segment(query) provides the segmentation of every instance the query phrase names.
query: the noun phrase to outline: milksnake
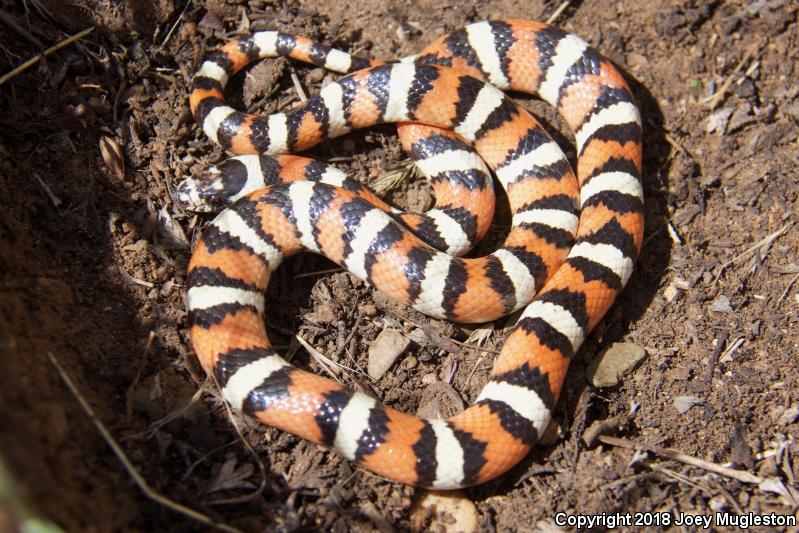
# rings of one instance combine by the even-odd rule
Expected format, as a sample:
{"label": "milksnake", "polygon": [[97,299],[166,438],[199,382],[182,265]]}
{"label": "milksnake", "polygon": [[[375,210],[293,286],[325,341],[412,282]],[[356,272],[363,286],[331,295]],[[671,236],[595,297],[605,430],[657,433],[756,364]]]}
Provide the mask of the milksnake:
{"label": "milksnake", "polygon": [[[577,36],[531,20],[477,22],[439,39],[417,56],[393,63],[375,64],[296,36],[272,31],[260,32],[225,45],[206,59],[194,80],[190,102],[194,117],[212,141],[242,156],[215,167],[180,187],[181,198],[203,210],[242,196],[212,221],[189,261],[187,305],[191,340],[204,369],[215,377],[228,403],[265,423],[333,449],[364,468],[401,483],[447,490],[482,483],[517,465],[549,424],[570,360],[628,282],[641,246],[643,230],[641,117],[626,83],[614,66]],[[263,320],[266,284],[283,258],[303,250],[319,252],[392,297],[431,316],[466,322],[490,321],[527,305],[509,334],[484,388],[471,407],[447,420],[423,420],[382,405],[369,396],[290,365],[270,347]],[[395,212],[330,166],[296,156],[266,157],[301,150],[354,129],[387,122],[403,122],[403,142],[445,199],[437,204],[440,213],[425,217]],[[225,104],[222,91],[230,76],[257,58],[287,56],[347,74],[294,110],[265,117],[241,114]],[[513,224],[502,247],[486,257],[462,259],[434,249],[463,253],[484,232],[465,197],[489,197],[490,180],[471,150],[470,145],[497,175],[509,198]],[[575,177],[561,151],[534,119],[498,89],[530,92],[556,107],[576,136],[577,172]],[[468,244],[444,242],[455,232]],[[453,221],[466,226],[452,231]]]}

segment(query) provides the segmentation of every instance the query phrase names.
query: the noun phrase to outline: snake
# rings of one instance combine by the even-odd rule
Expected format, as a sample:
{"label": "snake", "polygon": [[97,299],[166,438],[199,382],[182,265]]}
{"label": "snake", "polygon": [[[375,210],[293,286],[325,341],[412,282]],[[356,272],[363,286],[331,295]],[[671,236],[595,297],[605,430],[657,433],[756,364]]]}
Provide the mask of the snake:
{"label": "snake", "polygon": [[[571,359],[619,295],[635,268],[643,237],[642,122],[632,94],[618,68],[578,36],[542,23],[525,20],[494,20],[474,23],[439,38],[414,57],[386,63],[362,59],[299,36],[275,31],[257,32],[228,43],[206,57],[193,81],[190,104],[193,116],[209,139],[239,156],[211,168],[180,188],[181,198],[204,209],[226,207],[207,226],[190,259],[187,277],[188,330],[198,359],[232,407],[265,423],[333,450],[360,467],[399,483],[435,489],[454,489],[483,483],[507,472],[525,458],[550,423]],[[386,406],[365,393],[291,365],[272,348],[265,328],[266,290],[271,275],[283,259],[302,250],[322,254],[387,295],[430,316],[460,322],[487,322],[523,308],[496,358],[486,385],[468,408],[447,419],[423,419]],[[393,210],[330,165],[287,153],[300,151],[357,129],[383,123],[399,123],[401,138],[436,190],[438,214],[406,214]],[[230,78],[254,60],[284,56],[346,74],[292,110],[264,116],[241,113],[225,104],[224,89]],[[483,257],[457,257],[484,231],[468,201],[492,201],[490,169],[507,194],[512,224],[500,248]],[[575,136],[576,172],[541,124],[503,92],[517,91],[534,95],[555,107]],[[445,240],[458,233],[461,245]]]}

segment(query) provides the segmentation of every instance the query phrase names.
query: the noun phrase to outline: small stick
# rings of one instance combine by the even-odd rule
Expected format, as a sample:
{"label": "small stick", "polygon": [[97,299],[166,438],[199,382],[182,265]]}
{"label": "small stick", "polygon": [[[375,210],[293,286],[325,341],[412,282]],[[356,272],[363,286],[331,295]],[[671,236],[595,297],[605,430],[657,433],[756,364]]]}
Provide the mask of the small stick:
{"label": "small stick", "polygon": [[304,90],[302,86],[298,76],[292,67],[290,70],[290,76],[292,80],[294,87],[301,102],[306,102],[308,99],[307,95]]}
{"label": "small stick", "polygon": [[675,450],[633,441],[627,439],[603,435],[598,437],[598,440],[609,445],[630,449],[648,451],[682,463],[698,467],[725,477],[732,478],[745,483],[756,484],[761,484],[765,479],[747,472],[737,470],[681,453]]}
{"label": "small stick", "polygon": [[77,400],[86,414],[91,420],[104,440],[112,450],[125,469],[139,488],[147,497],[176,512],[209,526],[231,533],[243,533],[238,529],[215,521],[208,516],[172,500],[154,491],[136,469],[110,432],[97,417],[89,404],[55,356],[51,352],[47,352],[47,356],[72,394]]}
{"label": "small stick", "polygon": [[781,294],[776,304],[777,307],[786,299],[792,287],[796,282],[799,278],[799,273],[797,273],[788,284],[784,290]]}
{"label": "small stick", "polygon": [[769,245],[793,226],[793,222],[788,222],[783,227],[762,239],[722,265],[713,283],[714,286],[717,283],[724,272],[728,267],[737,261],[752,254],[762,248]]}
{"label": "small stick", "polygon": [[744,56],[724,81],[719,89],[712,95],[704,100],[705,102],[711,110],[718,106],[722,99],[733,82],[738,72],[761,45],[758,43],[754,43],[750,48],[746,50]]}
{"label": "small stick", "polygon": [[50,188],[38,174],[34,172],[34,177],[43,189],[55,207],[58,208],[63,202],[54,194]]}
{"label": "small stick", "polygon": [[714,371],[719,358],[727,344],[728,337],[728,333],[725,329],[717,340],[717,344],[710,358],[703,380],[705,385],[709,387],[712,381]]}
{"label": "small stick", "polygon": [[58,43],[30,59],[10,72],[0,77],[0,85],[3,85],[7,81],[18,75],[37,63],[43,58],[76,41],[82,38],[93,31],[94,27],[90,27]]}
{"label": "small stick", "polygon": [[559,5],[559,6],[546,21],[547,24],[553,24],[568,7],[572,0],[566,0]]}
{"label": "small stick", "polygon": [[335,273],[344,271],[344,269],[340,267],[335,267],[337,268],[333,268],[304,273],[298,274],[294,276],[294,279],[298,279],[307,277],[311,277],[319,275]]}
{"label": "small stick", "polygon": [[169,41],[175,30],[185,14],[188,8],[192,4],[192,0],[188,0],[186,4],[180,14],[178,18],[175,22],[171,27],[161,44],[158,50],[163,50],[168,41]]}
{"label": "small stick", "polygon": [[442,336],[432,328],[416,321],[406,316],[398,314],[389,310],[385,310],[391,315],[398,319],[407,321],[423,330],[440,336],[450,342],[467,349],[498,355],[500,352],[496,350],[484,348],[477,346],[473,346],[457,340]]}

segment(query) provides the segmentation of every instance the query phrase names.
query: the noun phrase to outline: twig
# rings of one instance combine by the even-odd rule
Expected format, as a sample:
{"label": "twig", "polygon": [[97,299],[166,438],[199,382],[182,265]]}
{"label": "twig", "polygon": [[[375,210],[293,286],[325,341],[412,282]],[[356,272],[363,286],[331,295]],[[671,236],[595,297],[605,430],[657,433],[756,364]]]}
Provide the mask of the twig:
{"label": "twig", "polygon": [[779,306],[787,297],[792,287],[799,279],[799,273],[797,273],[788,284],[778,299],[776,306]]}
{"label": "twig", "polygon": [[168,41],[169,41],[175,30],[185,14],[188,8],[192,4],[192,0],[187,0],[186,4],[174,24],[173,24],[162,42],[159,47],[159,50],[163,50]]}
{"label": "twig", "polygon": [[242,531],[222,523],[217,522],[208,516],[172,500],[154,491],[136,469],[110,432],[97,417],[89,404],[55,356],[51,352],[47,352],[47,356],[72,394],[77,400],[86,414],[91,420],[100,434],[144,495],[158,503],[180,514],[212,527],[225,531],[235,533],[240,533]]}
{"label": "twig", "polygon": [[718,106],[722,99],[733,82],[738,72],[741,69],[760,46],[760,43],[755,43],[747,49],[742,59],[724,81],[719,89],[712,95],[706,98],[704,101],[711,110]]}
{"label": "twig", "polygon": [[344,269],[340,267],[335,267],[337,268],[333,268],[303,273],[295,275],[293,279],[298,279],[307,277],[311,277],[319,275],[335,273],[344,271]]}
{"label": "twig", "polygon": [[304,90],[302,86],[298,76],[293,68],[290,68],[290,76],[292,80],[294,87],[301,102],[306,102],[308,99],[307,95]]}
{"label": "twig", "polygon": [[58,208],[62,203],[61,199],[56,196],[49,187],[39,175],[40,174],[33,172],[34,177],[43,189],[55,207]]}
{"label": "twig", "polygon": [[94,27],[90,27],[60,42],[41,53],[33,57],[10,72],[0,77],[0,85],[3,85],[7,81],[18,75],[37,63],[43,58],[80,39],[93,31]]}
{"label": "twig", "polygon": [[708,487],[691,481],[688,477],[656,464],[648,464],[649,468],[655,471],[663,474],[674,479],[679,482],[682,482],[693,487],[698,490],[700,490],[712,498],[713,492]]}
{"label": "twig", "polygon": [[710,358],[703,380],[706,387],[709,387],[711,384],[715,368],[720,356],[721,356],[722,352],[726,346],[728,338],[728,333],[725,329],[717,340],[717,344]]}
{"label": "twig", "polygon": [[303,338],[299,335],[294,336],[297,340],[323,368],[333,379],[340,382],[338,375],[338,373],[346,370],[357,374],[358,371],[335,362],[315,348]]}
{"label": "twig", "polygon": [[422,324],[406,316],[387,310],[388,313],[396,318],[409,322],[425,331],[438,335],[446,340],[464,348],[487,353],[491,353],[497,355],[500,353],[499,351],[470,345],[442,335],[429,326]]}
{"label": "twig", "polygon": [[658,455],[690,465],[695,466],[714,473],[746,483],[755,484],[761,484],[765,479],[748,472],[737,470],[681,453],[675,450],[664,448],[657,446],[632,441],[627,439],[603,435],[598,437],[598,440],[606,444],[629,449],[649,451]]}
{"label": "twig", "polygon": [[721,276],[728,267],[737,261],[752,254],[762,248],[771,244],[772,242],[785,233],[795,224],[792,221],[785,224],[783,227],[762,239],[722,265],[713,283],[714,286],[717,283]]}
{"label": "twig", "polygon": [[566,9],[567,9],[571,2],[571,0],[564,0],[559,6],[546,21],[547,24],[553,24]]}
{"label": "twig", "polygon": [[672,136],[668,133],[665,133],[664,136],[665,139],[671,146],[685,155],[690,155],[684,146]]}

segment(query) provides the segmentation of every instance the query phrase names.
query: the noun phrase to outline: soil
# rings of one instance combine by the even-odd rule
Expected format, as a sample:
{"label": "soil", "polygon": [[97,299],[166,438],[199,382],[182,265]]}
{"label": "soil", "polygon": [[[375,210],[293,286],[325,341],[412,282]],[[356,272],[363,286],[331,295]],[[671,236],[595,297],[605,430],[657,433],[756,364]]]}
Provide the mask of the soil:
{"label": "soil", "polygon": [[[382,480],[309,443],[228,413],[196,362],[187,336],[184,287],[190,248],[168,238],[157,216],[162,207],[195,244],[210,216],[187,213],[171,198],[177,184],[191,172],[225,157],[193,122],[187,107],[188,85],[204,54],[238,33],[277,28],[366,56],[385,59],[413,54],[441,34],[485,18],[548,19],[560,3],[540,0],[300,1],[28,1],[0,1],[0,71],[5,72],[87,26],[95,29],[7,81],[0,89],[0,454],[17,483],[17,493],[42,515],[69,531],[204,530],[209,528],[143,495],[49,360],[57,359],[153,491],[244,531],[446,529],[447,519],[412,511],[425,492]],[[641,107],[645,125],[646,234],[639,267],[622,296],[573,360],[550,437],[508,474],[488,484],[459,492],[457,498],[475,505],[480,530],[529,531],[553,526],[556,513],[585,514],[651,511],[708,515],[714,511],[796,514],[798,460],[799,250],[799,30],[794,2],[599,0],[569,3],[556,24],[583,37],[624,69]],[[270,337],[301,366],[325,372],[293,338],[297,333],[317,350],[358,372],[343,372],[338,378],[410,413],[438,398],[443,412],[473,400],[487,379],[493,353],[462,346],[471,329],[431,320],[393,303],[319,256],[303,254],[283,264],[268,290]],[[267,113],[296,104],[292,72],[309,94],[319,90],[326,73],[279,59],[254,67],[231,82],[231,101],[238,107]],[[369,184],[404,160],[389,126],[351,134],[310,152]],[[630,441],[663,447],[782,483],[782,493],[654,454],[604,444],[587,446],[582,439],[590,425],[628,413],[634,403],[638,410],[616,434]],[[612,388],[593,388],[585,378],[590,362],[604,349],[620,339],[647,349],[647,358]],[[419,341],[376,383],[365,375],[369,343],[389,325]],[[405,183],[387,197],[399,207],[427,207],[428,187]],[[573,137],[545,104],[519,97],[566,144]],[[512,321],[495,322],[483,348],[499,349]],[[104,161],[101,144],[123,156]]]}

